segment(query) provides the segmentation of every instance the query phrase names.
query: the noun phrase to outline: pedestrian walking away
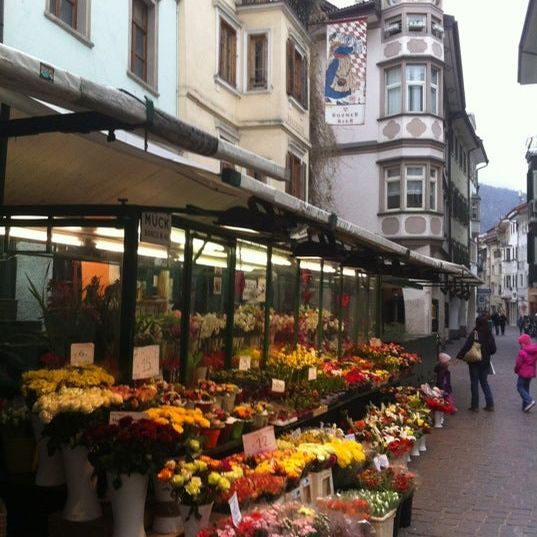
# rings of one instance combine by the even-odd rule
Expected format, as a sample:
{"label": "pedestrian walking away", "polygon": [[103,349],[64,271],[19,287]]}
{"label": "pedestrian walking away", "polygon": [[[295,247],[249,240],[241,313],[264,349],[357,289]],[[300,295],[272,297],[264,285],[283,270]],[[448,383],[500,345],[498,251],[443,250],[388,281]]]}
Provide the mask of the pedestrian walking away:
{"label": "pedestrian walking away", "polygon": [[498,312],[496,311],[495,310],[491,316],[491,319],[495,330],[495,334],[498,335],[499,335],[500,322],[500,316]]}
{"label": "pedestrian walking away", "polygon": [[529,335],[523,334],[517,339],[521,347],[517,355],[514,370],[518,376],[517,381],[517,389],[522,399],[522,410],[527,413],[536,405],[536,401],[531,396],[529,391],[530,387],[531,379],[536,377],[537,345],[533,343]]}
{"label": "pedestrian walking away", "polygon": [[492,392],[488,382],[488,375],[490,367],[490,358],[496,351],[496,342],[490,330],[486,316],[479,316],[476,320],[474,329],[457,355],[457,358],[462,360],[465,355],[476,341],[480,344],[481,352],[481,361],[468,364],[469,370],[471,393],[471,404],[469,410],[475,412],[479,411],[479,384],[484,394],[486,406],[483,408],[487,411],[494,411],[494,402]]}
{"label": "pedestrian walking away", "polygon": [[524,330],[524,319],[522,315],[520,315],[517,321],[517,327],[519,328],[519,332],[521,336],[522,335]]}
{"label": "pedestrian walking away", "polygon": [[507,323],[507,319],[506,315],[502,312],[500,316],[500,324],[501,334],[502,336],[505,335],[505,328]]}

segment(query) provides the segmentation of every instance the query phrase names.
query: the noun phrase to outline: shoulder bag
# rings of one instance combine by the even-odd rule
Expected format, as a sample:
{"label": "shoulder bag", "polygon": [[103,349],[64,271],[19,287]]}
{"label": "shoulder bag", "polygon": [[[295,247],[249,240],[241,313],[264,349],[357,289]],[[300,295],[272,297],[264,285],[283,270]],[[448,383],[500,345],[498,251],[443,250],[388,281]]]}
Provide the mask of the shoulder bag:
{"label": "shoulder bag", "polygon": [[468,352],[464,355],[463,360],[469,364],[474,363],[480,362],[482,359],[481,345],[478,340],[478,336],[476,331],[474,331],[474,341],[471,347]]}

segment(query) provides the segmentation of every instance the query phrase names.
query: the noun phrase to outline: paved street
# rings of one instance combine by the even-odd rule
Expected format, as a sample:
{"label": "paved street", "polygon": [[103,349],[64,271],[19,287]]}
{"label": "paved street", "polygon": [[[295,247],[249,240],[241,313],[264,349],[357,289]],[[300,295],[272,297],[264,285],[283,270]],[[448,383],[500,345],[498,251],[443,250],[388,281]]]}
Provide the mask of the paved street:
{"label": "paved street", "polygon": [[[537,536],[537,411],[524,414],[521,410],[521,401],[515,386],[516,379],[513,369],[517,348],[518,330],[509,327],[506,335],[496,337],[498,351],[493,360],[497,375],[489,378],[495,401],[496,413],[483,412],[484,400],[480,391],[480,412],[476,414],[469,412],[470,390],[467,366],[458,361],[451,366],[454,395],[459,412],[453,416],[447,416],[444,429],[435,429],[428,439],[428,452],[408,465],[419,475],[419,487],[414,500],[412,527],[399,532],[400,537],[420,536],[425,537],[464,537],[468,536],[505,537]],[[447,352],[454,356],[463,344],[462,340],[448,347]],[[537,382],[533,380],[531,390],[536,397]]]}

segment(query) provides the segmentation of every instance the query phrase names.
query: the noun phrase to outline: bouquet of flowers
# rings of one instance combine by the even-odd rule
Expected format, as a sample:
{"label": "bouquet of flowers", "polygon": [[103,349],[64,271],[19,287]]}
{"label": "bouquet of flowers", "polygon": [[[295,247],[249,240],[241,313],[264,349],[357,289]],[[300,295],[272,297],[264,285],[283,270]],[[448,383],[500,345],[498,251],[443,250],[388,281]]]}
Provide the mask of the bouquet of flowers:
{"label": "bouquet of flowers", "polygon": [[89,460],[97,470],[109,472],[113,477],[112,485],[118,489],[121,485],[121,474],[139,473],[144,475],[158,471],[164,465],[165,461],[176,455],[181,438],[179,433],[170,425],[165,425],[149,419],[142,419],[134,422],[131,416],[123,417],[117,424],[101,423],[87,430],[82,437],[82,442],[89,450]]}
{"label": "bouquet of flowers", "polygon": [[132,387],[125,385],[110,386],[110,390],[122,398],[122,402],[120,410],[131,411],[140,411],[156,405],[158,392],[157,386],[153,384],[148,384],[137,387]]}
{"label": "bouquet of flowers", "polygon": [[371,516],[381,518],[398,506],[401,500],[399,493],[388,490],[369,490],[362,489],[358,490],[353,490],[342,493],[342,497],[361,498],[367,501],[369,506]]}
{"label": "bouquet of flowers", "polygon": [[337,496],[320,497],[316,499],[316,505],[326,512],[340,512],[351,517],[354,520],[369,520],[369,505],[367,500],[359,497],[337,495]]}
{"label": "bouquet of flowers", "polygon": [[188,409],[181,407],[167,405],[159,407],[151,408],[146,411],[148,418],[162,425],[169,425],[181,436],[187,427],[194,428],[207,428],[211,425],[209,420],[199,408]]}
{"label": "bouquet of flowers", "polygon": [[251,473],[232,481],[230,489],[223,493],[221,497],[221,502],[225,504],[236,492],[238,498],[239,504],[243,507],[251,502],[262,500],[272,501],[282,495],[285,491],[287,484],[287,477],[267,474]]}

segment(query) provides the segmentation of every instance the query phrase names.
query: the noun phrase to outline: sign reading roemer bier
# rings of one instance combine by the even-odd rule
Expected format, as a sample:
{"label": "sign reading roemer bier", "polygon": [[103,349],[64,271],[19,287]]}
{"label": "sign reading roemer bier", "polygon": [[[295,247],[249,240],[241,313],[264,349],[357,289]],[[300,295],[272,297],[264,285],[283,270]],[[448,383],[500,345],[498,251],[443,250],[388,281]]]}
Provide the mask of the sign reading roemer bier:
{"label": "sign reading roemer bier", "polygon": [[167,246],[170,246],[171,228],[171,214],[156,212],[143,212],[141,217],[140,236],[140,241]]}
{"label": "sign reading roemer bier", "polygon": [[364,124],[365,114],[366,85],[367,39],[367,17],[354,20],[337,21],[327,26],[327,66],[325,78],[325,118],[327,124],[346,126],[359,125]]}

